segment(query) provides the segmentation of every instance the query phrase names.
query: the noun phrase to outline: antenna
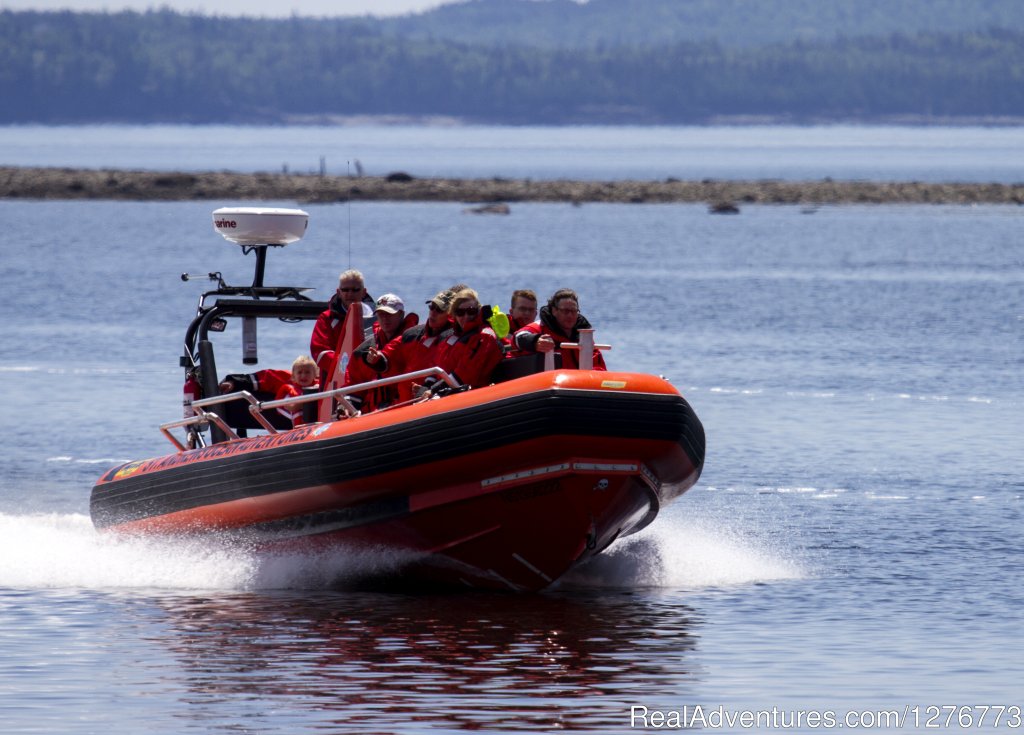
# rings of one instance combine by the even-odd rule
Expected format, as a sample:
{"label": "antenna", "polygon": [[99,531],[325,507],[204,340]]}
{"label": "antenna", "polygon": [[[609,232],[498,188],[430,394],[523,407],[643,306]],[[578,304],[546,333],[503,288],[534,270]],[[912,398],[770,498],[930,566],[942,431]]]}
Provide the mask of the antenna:
{"label": "antenna", "polygon": [[[352,249],[352,230],[351,207],[351,191],[347,201],[348,233],[348,269],[351,269],[352,265],[351,259]],[[347,170],[348,178],[351,179],[351,161],[347,161]]]}

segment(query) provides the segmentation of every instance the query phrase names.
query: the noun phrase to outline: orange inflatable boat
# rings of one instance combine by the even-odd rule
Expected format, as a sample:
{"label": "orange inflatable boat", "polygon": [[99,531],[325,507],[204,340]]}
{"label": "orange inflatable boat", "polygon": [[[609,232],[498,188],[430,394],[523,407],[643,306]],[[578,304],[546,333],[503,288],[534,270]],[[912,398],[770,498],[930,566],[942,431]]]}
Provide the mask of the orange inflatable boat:
{"label": "orange inflatable boat", "polygon": [[[212,398],[195,402],[193,416],[160,427],[178,450],[165,456],[125,464],[105,472],[91,492],[92,522],[103,532],[167,536],[211,534],[248,545],[317,554],[326,550],[397,549],[408,562],[400,573],[409,577],[473,587],[522,591],[545,588],[571,568],[653,522],[662,507],[695,484],[703,466],[705,443],[702,425],[686,400],[666,380],[647,374],[585,370],[544,370],[534,361],[523,376],[363,415],[332,413],[331,418],[286,429],[274,416],[273,403],[251,393],[216,396],[217,377],[209,331],[220,320],[231,318],[313,319],[327,305],[301,298],[301,290],[262,286],[261,263],[252,288],[221,287],[202,296],[197,316],[188,330],[182,364]],[[345,398],[345,389],[295,399],[311,406]],[[186,428],[190,440],[181,443],[171,431]],[[257,436],[243,436],[251,427],[265,431]]]}

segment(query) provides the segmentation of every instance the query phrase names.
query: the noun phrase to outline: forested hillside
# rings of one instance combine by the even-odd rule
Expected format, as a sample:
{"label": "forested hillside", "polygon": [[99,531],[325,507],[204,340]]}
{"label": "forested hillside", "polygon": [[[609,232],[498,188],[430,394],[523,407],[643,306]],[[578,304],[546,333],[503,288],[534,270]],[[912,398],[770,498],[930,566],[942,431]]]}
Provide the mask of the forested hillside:
{"label": "forested hillside", "polygon": [[583,4],[567,0],[471,0],[447,5],[419,15],[374,21],[373,26],[389,34],[422,39],[444,39],[476,44],[508,44],[566,48],[597,48],[610,45],[651,46],[713,40],[724,46],[747,47],[796,41],[825,42],[838,37],[888,36],[895,33],[956,33],[997,28],[1024,31],[1024,3],[1019,0],[590,0]]}
{"label": "forested hillside", "polygon": [[406,39],[384,32],[373,22],[296,18],[276,20],[214,18],[168,12],[99,14],[10,12],[0,13],[0,122],[167,121],[283,122],[327,116],[374,115],[451,116],[474,121],[521,123],[699,123],[737,117],[797,121],[1024,117],[1024,30],[1002,29],[949,33],[930,32],[737,47],[710,41],[621,46],[609,44],[587,49],[471,44],[435,39]]}

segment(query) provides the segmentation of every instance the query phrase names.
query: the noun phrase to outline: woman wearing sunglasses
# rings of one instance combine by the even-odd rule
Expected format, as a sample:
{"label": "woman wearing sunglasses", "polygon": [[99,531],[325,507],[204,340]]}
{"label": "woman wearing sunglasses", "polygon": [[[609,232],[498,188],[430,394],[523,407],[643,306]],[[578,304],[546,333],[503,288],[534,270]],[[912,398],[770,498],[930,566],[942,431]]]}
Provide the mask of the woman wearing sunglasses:
{"label": "woman wearing sunglasses", "polygon": [[503,358],[502,346],[493,330],[485,323],[478,295],[474,290],[466,288],[459,291],[454,295],[449,305],[449,313],[454,322],[454,334],[448,338],[448,348],[441,360],[441,366],[461,384],[476,388],[488,385],[491,381],[491,374]]}

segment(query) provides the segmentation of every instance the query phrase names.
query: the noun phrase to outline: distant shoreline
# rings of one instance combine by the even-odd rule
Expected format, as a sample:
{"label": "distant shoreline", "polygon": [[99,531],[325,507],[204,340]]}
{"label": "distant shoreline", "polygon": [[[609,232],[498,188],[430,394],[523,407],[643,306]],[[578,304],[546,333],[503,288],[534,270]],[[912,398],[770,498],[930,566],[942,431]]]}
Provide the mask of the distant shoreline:
{"label": "distant shoreline", "polygon": [[904,203],[909,204],[1024,204],[1024,184],[852,181],[712,180],[692,181],[672,179],[655,181],[625,180],[606,181],[505,179],[417,178],[398,173],[382,177],[322,176],[311,174],[204,172],[196,173],[56,168],[0,167],[0,199],[180,201],[208,200],[229,203],[244,201],[290,200],[302,203],[324,203],[354,201],[394,201],[459,202],[472,204],[530,202],[615,203],[799,204],[803,205]]}

